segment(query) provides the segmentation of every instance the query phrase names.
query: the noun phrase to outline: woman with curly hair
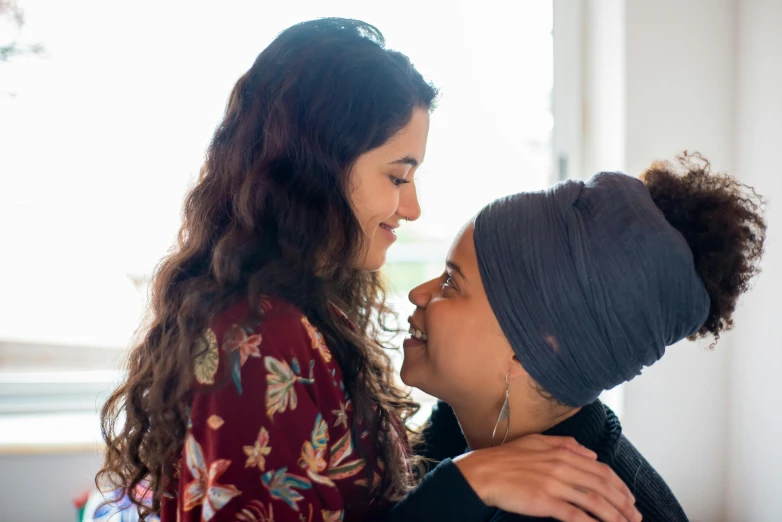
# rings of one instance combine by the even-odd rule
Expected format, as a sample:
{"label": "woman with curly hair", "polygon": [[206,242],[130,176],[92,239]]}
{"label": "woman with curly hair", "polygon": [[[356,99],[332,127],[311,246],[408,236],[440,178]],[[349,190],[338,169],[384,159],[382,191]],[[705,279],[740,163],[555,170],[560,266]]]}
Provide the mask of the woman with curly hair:
{"label": "woman with curly hair", "polygon": [[[667,347],[685,338],[712,337],[715,343],[722,331],[732,328],[735,303],[757,271],[766,232],[760,197],[728,175],[712,173],[705,159],[684,154],[679,165],[656,163],[639,178],[604,171],[587,181],[568,181],[543,192],[517,194],[492,202],[467,224],[452,246],[443,275],[410,291],[410,301],[418,307],[410,320],[412,337],[405,342],[405,356],[401,374],[404,382],[444,400],[433,413],[438,422],[427,429],[427,440],[450,440],[451,452],[439,457],[455,457],[459,448],[486,449],[531,434],[569,436],[593,451],[629,485],[644,521],[686,521],[684,512],[663,479],[623,435],[617,417],[597,399],[600,393],[632,379],[663,356]],[[530,518],[486,509],[486,520],[525,520]],[[457,419],[467,440],[455,441],[446,426]],[[563,492],[563,499],[575,503],[582,493],[572,489]],[[469,471],[469,460],[461,468]]]}
{"label": "woman with curly hair", "polygon": [[[399,520],[415,520],[423,505],[445,505],[463,520],[478,520],[484,503],[520,513],[530,512],[519,492],[535,493],[525,478],[546,473],[559,485],[597,493],[563,509],[556,495],[538,487],[536,509],[574,521],[587,510],[604,520],[635,515],[629,491],[613,472],[571,438],[527,438],[496,453],[476,452],[466,460],[470,468],[460,472],[461,464],[446,460],[423,489],[413,489],[415,464],[404,422],[418,407],[395,383],[393,367],[384,349],[383,334],[392,330],[379,271],[400,223],[420,217],[413,176],[424,159],[429,122],[437,92],[402,54],[384,48],[383,36],[373,26],[353,20],[325,19],[295,25],[278,36],[238,81],[210,145],[199,180],[186,199],[177,246],[155,271],[149,328],[129,356],[127,378],[104,405],[101,418],[107,454],[97,482],[127,495],[143,514],[159,515],[163,521],[365,520],[387,515]],[[565,467],[557,462],[564,452],[569,456]],[[504,468],[503,482],[493,481]]]}

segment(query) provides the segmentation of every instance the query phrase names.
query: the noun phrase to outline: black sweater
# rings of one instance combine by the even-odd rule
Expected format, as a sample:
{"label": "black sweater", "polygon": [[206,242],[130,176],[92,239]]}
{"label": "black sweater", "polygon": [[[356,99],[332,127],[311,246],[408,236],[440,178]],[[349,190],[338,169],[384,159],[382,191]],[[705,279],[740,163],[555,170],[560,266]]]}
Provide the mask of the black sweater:
{"label": "black sweater", "polygon": [[[442,462],[429,472],[418,487],[394,507],[390,515],[391,521],[451,521],[474,522],[529,521],[542,519],[511,514],[487,507],[474,492],[450,458],[465,452],[466,443],[452,409],[441,400],[433,410],[430,424],[424,431],[424,445],[415,449],[420,455]],[[670,522],[687,521],[687,517],[666,483],[628,440],[621,433],[621,425],[613,412],[598,400],[581,409],[578,413],[549,430],[544,434],[574,437],[579,443],[596,452],[600,461],[607,463],[628,486],[636,498],[636,506],[643,516],[645,522]]]}

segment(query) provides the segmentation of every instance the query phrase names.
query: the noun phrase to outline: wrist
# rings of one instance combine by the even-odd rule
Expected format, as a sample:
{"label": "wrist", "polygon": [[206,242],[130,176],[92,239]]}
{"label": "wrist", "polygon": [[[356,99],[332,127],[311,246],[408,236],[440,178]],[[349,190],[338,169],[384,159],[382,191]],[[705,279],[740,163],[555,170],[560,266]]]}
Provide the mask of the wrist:
{"label": "wrist", "polygon": [[491,493],[492,489],[490,485],[493,474],[490,469],[490,459],[485,458],[485,451],[477,450],[462,455],[453,459],[454,463],[462,474],[470,486],[483,503],[491,507],[495,506]]}

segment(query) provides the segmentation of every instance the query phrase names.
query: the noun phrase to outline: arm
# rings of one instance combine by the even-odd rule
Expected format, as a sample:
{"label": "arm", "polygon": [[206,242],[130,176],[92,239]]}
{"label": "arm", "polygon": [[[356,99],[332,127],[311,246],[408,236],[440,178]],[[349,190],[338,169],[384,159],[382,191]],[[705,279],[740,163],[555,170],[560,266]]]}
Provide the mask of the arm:
{"label": "arm", "polygon": [[467,481],[459,469],[452,460],[446,458],[424,477],[420,484],[403,499],[392,508],[388,518],[388,522],[446,520],[457,522],[475,522],[485,520],[495,511],[483,502]]}
{"label": "arm", "polygon": [[[640,515],[634,507],[634,499],[625,485],[607,465],[596,461],[596,455],[569,438],[537,435],[530,435],[510,442],[502,446],[469,452],[453,460],[446,459],[426,476],[419,487],[398,503],[390,513],[389,521],[446,519],[465,522],[484,521],[494,517],[498,520],[526,520],[521,515],[532,517],[552,517],[558,520],[578,522],[592,520],[586,513],[590,513],[599,520],[640,520]],[[509,513],[496,512],[496,507]]]}
{"label": "arm", "polygon": [[641,521],[641,515],[635,507],[635,499],[626,485],[608,465],[597,461],[597,454],[579,444],[574,438],[533,434],[519,438],[501,446],[474,451],[458,457],[455,462],[468,482],[484,502],[509,513],[496,512],[492,520],[527,520],[523,515],[527,517],[550,517],[560,521],[587,522],[591,520],[616,521]]}
{"label": "arm", "polygon": [[393,507],[388,518],[389,521],[426,521],[431,520],[468,521],[481,521],[487,519],[494,510],[486,505],[478,496],[451,459],[467,451],[467,444],[452,408],[443,401],[438,401],[432,409],[430,417],[422,431],[421,438],[413,447],[414,454],[435,461],[428,464],[428,472],[416,489],[412,491]]}

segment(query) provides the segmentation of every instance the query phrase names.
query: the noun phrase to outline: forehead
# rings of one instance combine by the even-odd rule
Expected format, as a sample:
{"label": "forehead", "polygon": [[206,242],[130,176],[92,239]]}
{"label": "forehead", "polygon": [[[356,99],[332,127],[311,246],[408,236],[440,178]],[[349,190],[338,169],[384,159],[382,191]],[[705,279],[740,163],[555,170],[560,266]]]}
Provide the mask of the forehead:
{"label": "forehead", "polygon": [[471,219],[457,235],[453,242],[448,254],[448,260],[452,261],[460,266],[465,275],[470,279],[470,273],[477,274],[478,272],[477,257],[474,244],[474,223]]}
{"label": "forehead", "polygon": [[391,137],[386,143],[368,153],[380,160],[393,161],[405,156],[411,157],[417,160],[419,164],[423,162],[425,154],[429,127],[429,114],[427,110],[422,108],[416,108],[413,112],[412,116],[408,124]]}

